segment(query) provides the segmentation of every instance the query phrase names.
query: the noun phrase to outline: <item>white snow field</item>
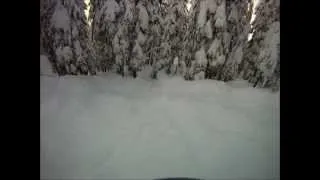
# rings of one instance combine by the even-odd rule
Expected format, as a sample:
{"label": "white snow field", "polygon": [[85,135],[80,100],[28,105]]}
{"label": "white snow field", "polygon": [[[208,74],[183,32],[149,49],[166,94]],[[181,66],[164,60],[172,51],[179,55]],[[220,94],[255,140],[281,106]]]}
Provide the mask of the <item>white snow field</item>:
{"label": "white snow field", "polygon": [[52,77],[40,76],[41,82],[41,179],[149,179],[171,177],[184,177],[210,179],[279,179],[280,174],[279,169],[280,158],[279,151],[280,128],[279,107],[279,93],[272,93],[266,90],[250,88],[244,81],[238,81],[227,83],[210,80],[185,81],[180,77],[162,77],[156,81],[140,78],[136,79],[126,78],[111,74],[107,76],[78,76]]}

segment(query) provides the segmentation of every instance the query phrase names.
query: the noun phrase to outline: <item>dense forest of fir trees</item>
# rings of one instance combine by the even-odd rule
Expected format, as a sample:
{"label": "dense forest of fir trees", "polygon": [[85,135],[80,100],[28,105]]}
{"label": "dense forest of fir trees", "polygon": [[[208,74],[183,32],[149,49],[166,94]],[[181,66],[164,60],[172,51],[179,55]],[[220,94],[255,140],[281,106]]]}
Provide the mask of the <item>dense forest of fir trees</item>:
{"label": "dense forest of fir trees", "polygon": [[[83,0],[40,0],[40,54],[47,56],[55,72],[59,75],[95,75],[102,72],[114,71],[123,76],[130,76],[137,77],[144,68],[153,69],[149,76],[156,79],[158,71],[163,70],[170,76],[182,76],[186,80],[211,79],[228,81],[241,78],[247,80],[255,87],[270,88],[278,90],[280,85],[280,0],[89,0],[88,6]],[[85,12],[86,8],[90,12],[87,18]]]}

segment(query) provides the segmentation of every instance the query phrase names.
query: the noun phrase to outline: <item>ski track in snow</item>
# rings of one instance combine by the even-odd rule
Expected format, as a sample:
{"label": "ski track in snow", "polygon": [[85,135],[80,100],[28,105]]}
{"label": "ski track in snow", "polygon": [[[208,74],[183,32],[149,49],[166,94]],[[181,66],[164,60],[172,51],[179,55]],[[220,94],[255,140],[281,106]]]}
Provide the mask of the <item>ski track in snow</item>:
{"label": "ski track in snow", "polygon": [[124,79],[115,75],[105,77],[91,76],[40,77],[41,81],[41,177],[45,179],[50,178],[68,178],[147,179],[170,177],[190,177],[208,179],[217,179],[221,178],[234,179],[279,179],[279,93],[272,93],[262,90],[251,88],[241,81],[227,83],[210,80],[202,80],[190,82],[182,80],[181,77],[164,78],[154,81],[148,81],[139,78],[134,80],[130,78]]}

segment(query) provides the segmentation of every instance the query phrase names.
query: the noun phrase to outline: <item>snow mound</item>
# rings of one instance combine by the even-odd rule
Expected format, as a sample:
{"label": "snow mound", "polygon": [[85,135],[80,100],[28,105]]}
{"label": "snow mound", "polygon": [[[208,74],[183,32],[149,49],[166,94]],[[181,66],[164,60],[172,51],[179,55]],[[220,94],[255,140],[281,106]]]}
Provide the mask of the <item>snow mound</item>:
{"label": "snow mound", "polygon": [[51,64],[47,56],[43,55],[40,55],[40,75],[54,75],[53,69]]}
{"label": "snow mound", "polygon": [[228,82],[227,85],[234,88],[250,88],[250,86],[248,82],[243,80],[235,80]]}

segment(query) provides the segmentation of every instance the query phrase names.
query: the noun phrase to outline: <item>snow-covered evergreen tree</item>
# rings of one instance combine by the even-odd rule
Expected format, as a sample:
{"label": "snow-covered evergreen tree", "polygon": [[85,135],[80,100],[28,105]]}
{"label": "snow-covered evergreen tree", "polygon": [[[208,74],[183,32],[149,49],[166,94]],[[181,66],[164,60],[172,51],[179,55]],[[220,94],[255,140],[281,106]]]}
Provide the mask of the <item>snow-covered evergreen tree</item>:
{"label": "snow-covered evergreen tree", "polygon": [[[187,48],[191,53],[191,61],[195,61],[193,69],[192,73],[195,74],[205,71],[205,77],[211,79],[225,80],[226,81],[234,79],[239,75],[239,67],[242,60],[243,52],[243,47],[246,43],[248,34],[250,29],[250,24],[249,24],[251,15],[248,9],[248,5],[250,11],[250,1],[244,0],[235,1],[221,0],[198,0],[194,2],[193,12],[191,14],[193,20],[190,24],[190,35],[188,40],[189,48]],[[186,63],[190,65],[191,63]]]}
{"label": "snow-covered evergreen tree", "polygon": [[40,3],[40,53],[49,53],[50,38],[51,38],[49,29],[50,23],[50,18],[53,12],[54,8],[54,4],[52,0],[41,0]]}
{"label": "snow-covered evergreen tree", "polygon": [[194,4],[194,8],[192,14],[193,21],[190,27],[191,35],[189,39],[189,44],[191,44],[190,50],[192,54],[190,60],[195,63],[187,63],[195,66],[191,67],[193,73],[189,76],[193,76],[196,74],[205,72],[205,77],[208,78],[213,79],[217,78],[217,72],[221,67],[225,60],[226,53],[224,47],[227,37],[225,34],[226,30],[226,4],[225,0],[197,0]]}
{"label": "snow-covered evergreen tree", "polygon": [[70,0],[70,8],[71,30],[71,39],[72,43],[71,45],[73,52],[74,59],[76,60],[75,62],[70,64],[69,67],[69,72],[73,74],[77,74],[77,72],[73,70],[72,66],[76,66],[78,71],[81,74],[95,74],[96,69],[95,66],[94,62],[89,59],[88,37],[89,33],[88,32],[88,26],[85,14],[86,5],[83,0],[73,0],[75,1]]}
{"label": "snow-covered evergreen tree", "polygon": [[89,71],[94,74],[93,64],[88,62],[87,56],[88,56],[87,42],[88,28],[84,11],[86,7],[84,1],[78,0],[44,0],[41,1],[40,14],[40,42],[41,51],[48,55],[49,58],[52,63],[54,68],[60,75],[69,74],[88,74]]}
{"label": "snow-covered evergreen tree", "polygon": [[55,0],[41,0],[40,3],[40,54],[46,55],[53,67],[53,71],[56,72],[56,66],[55,62],[54,49],[52,45],[52,43],[54,39],[52,35],[52,32],[50,28],[50,19],[55,9],[55,4],[56,4]]}
{"label": "snow-covered evergreen tree", "polygon": [[[109,71],[115,66],[119,74],[126,75],[138,76],[138,72],[148,65],[152,67],[152,77],[156,79],[158,70],[165,69],[169,75],[180,75],[189,80],[208,78],[227,81],[239,78],[248,79],[254,86],[278,88],[280,79],[280,48],[279,33],[280,29],[279,8],[279,0],[260,0],[255,9],[253,8],[255,0],[169,0],[90,0],[89,21],[92,22],[89,28],[84,12],[86,6],[83,0],[41,0],[40,11],[40,52],[48,57],[54,68],[60,75],[67,74],[94,74],[98,71]],[[255,20],[250,24],[253,11],[255,10]],[[249,32],[252,38],[247,40]],[[191,9],[186,7],[191,3]]]}
{"label": "snow-covered evergreen tree", "polygon": [[182,57],[183,45],[184,45],[183,41],[184,41],[185,34],[187,30],[187,8],[186,6],[187,0],[170,0],[166,6],[162,7],[167,9],[164,14],[162,23],[161,23],[163,27],[163,31],[161,39],[161,50],[167,53],[162,59],[164,65],[168,67],[168,72],[171,73],[170,70],[174,62],[174,58],[178,57],[178,59]]}
{"label": "snow-covered evergreen tree", "polygon": [[154,63],[159,61],[161,59],[160,58],[161,36],[163,32],[163,26],[162,28],[163,18],[160,11],[162,11],[160,2],[156,0],[151,0],[147,2],[147,11],[149,15],[149,32],[147,37],[142,35],[142,33],[140,33],[138,37],[141,41],[145,42],[146,46],[145,47],[146,51],[145,55],[147,56],[147,60],[146,64],[152,65]]}
{"label": "snow-covered evergreen tree", "polygon": [[112,68],[113,64],[116,63],[117,55],[118,52],[114,52],[113,43],[114,43],[114,39],[117,33],[119,37],[118,29],[121,21],[120,15],[124,13],[124,8],[119,5],[121,4],[114,0],[90,0],[90,6],[89,19],[91,22],[91,26],[93,46],[96,51],[97,58],[97,62],[99,67],[98,70],[105,71]]}
{"label": "snow-covered evergreen tree", "polygon": [[227,4],[227,29],[225,33],[226,37],[225,46],[224,48],[226,53],[226,60],[219,74],[218,79],[226,81],[232,80],[237,78],[239,74],[241,69],[239,69],[243,59],[243,55],[244,47],[247,43],[247,39],[250,29],[250,23],[251,13],[250,8],[253,5],[247,0],[241,0],[237,1],[227,1],[226,6]]}
{"label": "snow-covered evergreen tree", "polygon": [[280,4],[279,0],[261,0],[256,6],[255,14],[256,14],[255,20],[253,22],[253,33],[252,38],[249,42],[245,50],[243,67],[242,69],[243,73],[243,78],[248,80],[252,83],[254,87],[272,87],[276,89],[279,87],[280,75],[280,8]]}
{"label": "snow-covered evergreen tree", "polygon": [[147,57],[146,55],[148,46],[147,44],[147,40],[149,35],[149,16],[147,10],[147,1],[143,0],[134,3],[132,3],[132,11],[131,9],[133,19],[129,25],[130,29],[128,33],[130,46],[129,51],[130,54],[129,59],[129,68],[133,76],[135,77],[137,76],[137,72],[141,70],[144,64],[146,63]]}

